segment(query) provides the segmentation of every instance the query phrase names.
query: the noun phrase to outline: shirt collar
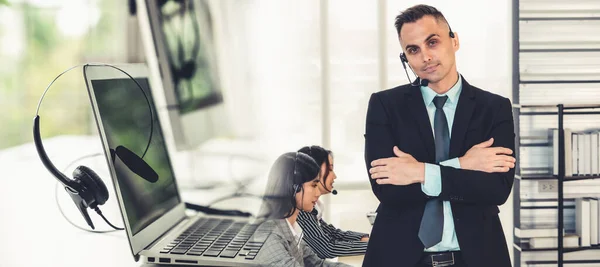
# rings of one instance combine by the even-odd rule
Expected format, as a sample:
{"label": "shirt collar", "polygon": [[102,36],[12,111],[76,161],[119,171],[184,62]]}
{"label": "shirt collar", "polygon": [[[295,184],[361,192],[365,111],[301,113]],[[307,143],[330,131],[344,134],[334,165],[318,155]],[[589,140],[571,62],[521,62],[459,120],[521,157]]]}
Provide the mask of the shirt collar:
{"label": "shirt collar", "polygon": [[324,203],[319,199],[316,204],[314,209],[318,212],[317,213],[316,215],[318,219],[321,219],[323,215],[324,205]]}
{"label": "shirt collar", "polygon": [[293,225],[288,221],[290,220],[286,219],[285,220],[291,231],[293,235],[298,240],[302,233],[302,230],[296,221]]}
{"label": "shirt collar", "polygon": [[436,96],[442,96],[447,95],[449,100],[445,103],[456,105],[459,96],[461,91],[462,91],[462,78],[460,74],[459,75],[458,73],[459,77],[455,85],[447,92],[445,94],[439,95],[432,89],[427,86],[421,86],[420,89],[426,106],[432,104],[433,100]]}

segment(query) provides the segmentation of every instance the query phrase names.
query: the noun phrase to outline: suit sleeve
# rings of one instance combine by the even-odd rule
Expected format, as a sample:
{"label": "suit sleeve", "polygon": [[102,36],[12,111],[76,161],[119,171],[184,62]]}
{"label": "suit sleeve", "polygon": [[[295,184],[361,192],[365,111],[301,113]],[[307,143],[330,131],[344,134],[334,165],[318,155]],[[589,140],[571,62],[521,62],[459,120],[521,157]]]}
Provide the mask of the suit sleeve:
{"label": "suit sleeve", "polygon": [[[439,197],[443,200],[454,202],[472,203],[492,205],[501,205],[507,200],[513,185],[515,171],[514,168],[505,173],[492,173],[454,168],[440,165],[442,181],[442,190]],[[494,142],[493,147],[504,147],[513,150],[514,157],[515,141],[514,125],[513,121],[511,104],[509,100],[504,98],[495,115],[490,137],[494,137]]]}
{"label": "suit sleeve", "polygon": [[[373,160],[384,158],[394,157],[393,148],[396,144],[395,140],[392,133],[390,118],[386,111],[380,98],[379,94],[375,93],[370,97],[366,119],[365,134],[365,160],[367,171],[367,175]],[[375,195],[382,204],[392,206],[404,206],[424,203],[428,198],[422,190],[420,183],[403,186],[395,185],[380,185],[368,175],[369,180],[373,191]]]}

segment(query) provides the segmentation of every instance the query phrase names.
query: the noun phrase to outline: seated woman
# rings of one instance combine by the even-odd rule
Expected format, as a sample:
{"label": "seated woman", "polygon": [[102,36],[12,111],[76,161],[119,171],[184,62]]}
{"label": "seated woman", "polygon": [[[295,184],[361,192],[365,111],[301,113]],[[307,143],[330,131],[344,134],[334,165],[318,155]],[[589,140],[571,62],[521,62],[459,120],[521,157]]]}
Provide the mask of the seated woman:
{"label": "seated woman", "polygon": [[[326,222],[322,219],[324,205],[320,199],[316,205],[314,210],[310,212],[300,211],[298,218],[298,223],[304,232],[303,239],[313,250],[320,258],[332,258],[342,256],[362,255],[366,252],[369,236],[369,234],[350,231],[343,231]],[[334,181],[337,177],[334,172],[332,152],[319,146],[308,146],[300,149],[299,151],[308,155],[320,166],[320,181],[318,185],[319,190],[322,195],[333,192],[333,185]]]}
{"label": "seated woman", "polygon": [[258,259],[261,266],[287,266],[300,267],[305,266],[309,267],[316,266],[339,266],[344,267],[349,265],[341,263],[325,261],[317,256],[302,240],[303,231],[296,222],[299,211],[312,211],[320,195],[318,188],[319,178],[319,167],[312,158],[302,152],[285,153],[275,161],[269,173],[264,203],[261,209],[261,214],[270,219],[267,223],[273,224],[271,234],[268,240],[261,249],[261,255]]}

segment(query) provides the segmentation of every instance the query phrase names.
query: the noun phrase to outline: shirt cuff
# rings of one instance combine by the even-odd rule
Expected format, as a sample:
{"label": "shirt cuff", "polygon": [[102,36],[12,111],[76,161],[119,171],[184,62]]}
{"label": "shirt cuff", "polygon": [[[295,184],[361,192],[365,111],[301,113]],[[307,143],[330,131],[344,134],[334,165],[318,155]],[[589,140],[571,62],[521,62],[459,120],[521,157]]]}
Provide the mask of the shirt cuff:
{"label": "shirt cuff", "polygon": [[445,166],[449,167],[452,167],[456,169],[461,169],[459,158],[455,158],[451,159],[442,162],[439,164]]}
{"label": "shirt cuff", "polygon": [[434,164],[425,163],[425,177],[424,182],[421,186],[422,192],[429,196],[438,196],[441,192],[441,171],[439,166]]}
{"label": "shirt cuff", "polygon": [[[425,163],[425,177],[424,182],[421,186],[422,190],[426,195],[431,196],[439,196],[442,187],[441,182],[441,173],[440,166],[433,164]],[[454,159],[447,160],[440,163],[440,165],[451,167],[458,169],[460,169],[460,162],[458,158],[452,158]]]}

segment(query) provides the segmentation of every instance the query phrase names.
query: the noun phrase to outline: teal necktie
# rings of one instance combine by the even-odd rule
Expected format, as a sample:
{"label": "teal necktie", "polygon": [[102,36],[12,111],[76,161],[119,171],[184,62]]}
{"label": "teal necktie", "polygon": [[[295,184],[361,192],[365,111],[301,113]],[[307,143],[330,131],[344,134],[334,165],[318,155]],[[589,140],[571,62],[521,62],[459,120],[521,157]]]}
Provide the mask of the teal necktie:
{"label": "teal necktie", "polygon": [[[432,198],[426,204],[418,235],[420,239],[426,248],[429,248],[439,243],[442,239],[443,227],[444,221],[443,206],[442,201],[438,198]],[[443,107],[448,98],[447,96],[436,96],[433,101],[436,108],[434,119],[435,145],[436,157],[436,164],[448,159],[449,155],[449,142],[450,144],[449,132],[447,120],[444,112]]]}

